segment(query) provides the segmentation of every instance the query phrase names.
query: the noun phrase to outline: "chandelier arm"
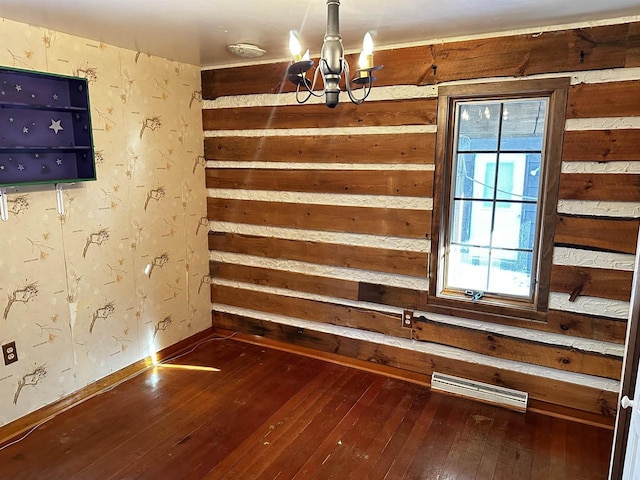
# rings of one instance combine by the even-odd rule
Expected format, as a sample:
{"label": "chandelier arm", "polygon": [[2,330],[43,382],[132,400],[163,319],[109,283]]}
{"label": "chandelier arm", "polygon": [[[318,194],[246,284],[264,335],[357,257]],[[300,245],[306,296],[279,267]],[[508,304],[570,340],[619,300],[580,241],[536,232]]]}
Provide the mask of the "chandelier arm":
{"label": "chandelier arm", "polygon": [[323,88],[322,95],[325,95],[327,90],[327,79],[325,75],[330,74],[331,70],[329,63],[326,58],[322,58],[319,60],[318,69],[316,70],[319,70],[322,78],[323,84]]}
{"label": "chandelier arm", "polygon": [[316,97],[320,97],[324,96],[324,88],[321,93],[316,93],[314,92],[316,83],[320,72],[320,66],[319,64],[314,73],[313,80],[311,87],[307,86],[307,90],[308,90],[310,94]]}
{"label": "chandelier arm", "polygon": [[371,82],[370,80],[363,85],[364,95],[362,98],[357,98],[354,94],[352,90],[351,81],[349,77],[350,75],[348,62],[344,62],[345,81],[346,89],[351,102],[357,105],[362,104],[366,99],[371,91]]}
{"label": "chandelier arm", "polygon": [[[317,97],[322,97],[324,94],[324,90],[320,93],[315,93],[314,90],[318,75],[319,69],[317,68],[314,73],[313,82],[310,84],[306,81],[296,84],[296,100],[298,104],[303,104],[307,102],[312,96]],[[304,85],[306,96],[301,101],[300,96],[301,90],[300,85]]]}
{"label": "chandelier arm", "polygon": [[311,96],[311,94],[307,92],[306,91],[307,94],[305,98],[301,100],[300,97],[300,86],[299,84],[296,88],[296,93],[295,97],[298,104],[303,104],[307,102]]}

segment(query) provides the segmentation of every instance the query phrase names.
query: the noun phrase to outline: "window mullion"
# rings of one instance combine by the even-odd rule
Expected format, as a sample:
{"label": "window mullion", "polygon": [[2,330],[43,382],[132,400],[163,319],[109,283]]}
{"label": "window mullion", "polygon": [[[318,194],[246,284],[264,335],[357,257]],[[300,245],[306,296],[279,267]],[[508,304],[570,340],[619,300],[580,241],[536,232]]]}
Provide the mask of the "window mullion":
{"label": "window mullion", "polygon": [[491,226],[490,226],[489,249],[486,285],[488,290],[491,277],[491,265],[493,250],[493,243],[497,203],[498,185],[500,162],[501,144],[503,125],[503,114],[504,102],[500,102],[500,107],[498,121],[497,149],[496,160],[496,166],[494,176]]}

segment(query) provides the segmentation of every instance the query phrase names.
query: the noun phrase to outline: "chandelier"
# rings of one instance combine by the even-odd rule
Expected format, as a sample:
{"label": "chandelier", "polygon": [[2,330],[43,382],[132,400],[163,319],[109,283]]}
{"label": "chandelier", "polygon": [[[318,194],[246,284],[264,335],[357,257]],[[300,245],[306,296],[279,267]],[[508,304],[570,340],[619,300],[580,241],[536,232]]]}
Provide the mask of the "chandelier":
{"label": "chandelier", "polygon": [[[327,0],[327,26],[318,67],[315,70],[312,81],[307,76],[307,72],[314,66],[314,62],[310,59],[308,49],[305,54],[301,56],[301,46],[294,32],[290,32],[289,47],[295,61],[287,68],[287,79],[296,85],[296,101],[301,104],[307,102],[312,96],[317,97],[325,96],[325,102],[328,108],[334,108],[338,105],[340,89],[339,85],[344,72],[346,90],[351,101],[355,104],[362,104],[371,92],[372,84],[375,79],[371,73],[383,67],[373,65],[373,41],[369,32],[364,35],[363,48],[359,58],[359,67],[354,78],[350,80],[349,64],[344,57],[344,50],[339,29],[339,0]],[[321,74],[324,86],[323,90],[319,93],[314,92],[319,73]],[[362,92],[361,96],[357,96],[357,89]]]}

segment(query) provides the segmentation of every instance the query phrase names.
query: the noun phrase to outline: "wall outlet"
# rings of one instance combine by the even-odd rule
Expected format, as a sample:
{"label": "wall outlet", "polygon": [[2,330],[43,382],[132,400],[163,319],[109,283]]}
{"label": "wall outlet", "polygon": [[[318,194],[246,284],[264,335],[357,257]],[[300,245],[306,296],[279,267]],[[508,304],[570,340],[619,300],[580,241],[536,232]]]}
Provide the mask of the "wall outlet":
{"label": "wall outlet", "polygon": [[17,351],[15,341],[2,345],[3,356],[4,358],[4,364],[9,365],[13,363],[18,361]]}
{"label": "wall outlet", "polygon": [[402,323],[402,327],[407,328],[412,328],[413,326],[414,312],[410,310],[404,310],[403,312]]}

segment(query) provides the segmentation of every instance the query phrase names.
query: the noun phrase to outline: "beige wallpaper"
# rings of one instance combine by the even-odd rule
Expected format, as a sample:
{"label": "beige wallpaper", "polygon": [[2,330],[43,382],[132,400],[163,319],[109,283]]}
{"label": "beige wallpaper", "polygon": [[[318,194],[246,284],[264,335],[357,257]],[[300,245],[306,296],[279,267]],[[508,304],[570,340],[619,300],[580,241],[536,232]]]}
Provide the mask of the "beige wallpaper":
{"label": "beige wallpaper", "polygon": [[[200,68],[0,18],[0,65],[88,78],[98,181],[64,187],[65,214],[58,215],[54,186],[25,187],[8,190],[10,219],[0,225],[0,345],[15,340],[19,361],[6,367],[0,358],[0,427],[134,362],[210,326],[207,236],[205,191],[203,169],[200,80]],[[150,275],[143,272],[149,264]]]}

